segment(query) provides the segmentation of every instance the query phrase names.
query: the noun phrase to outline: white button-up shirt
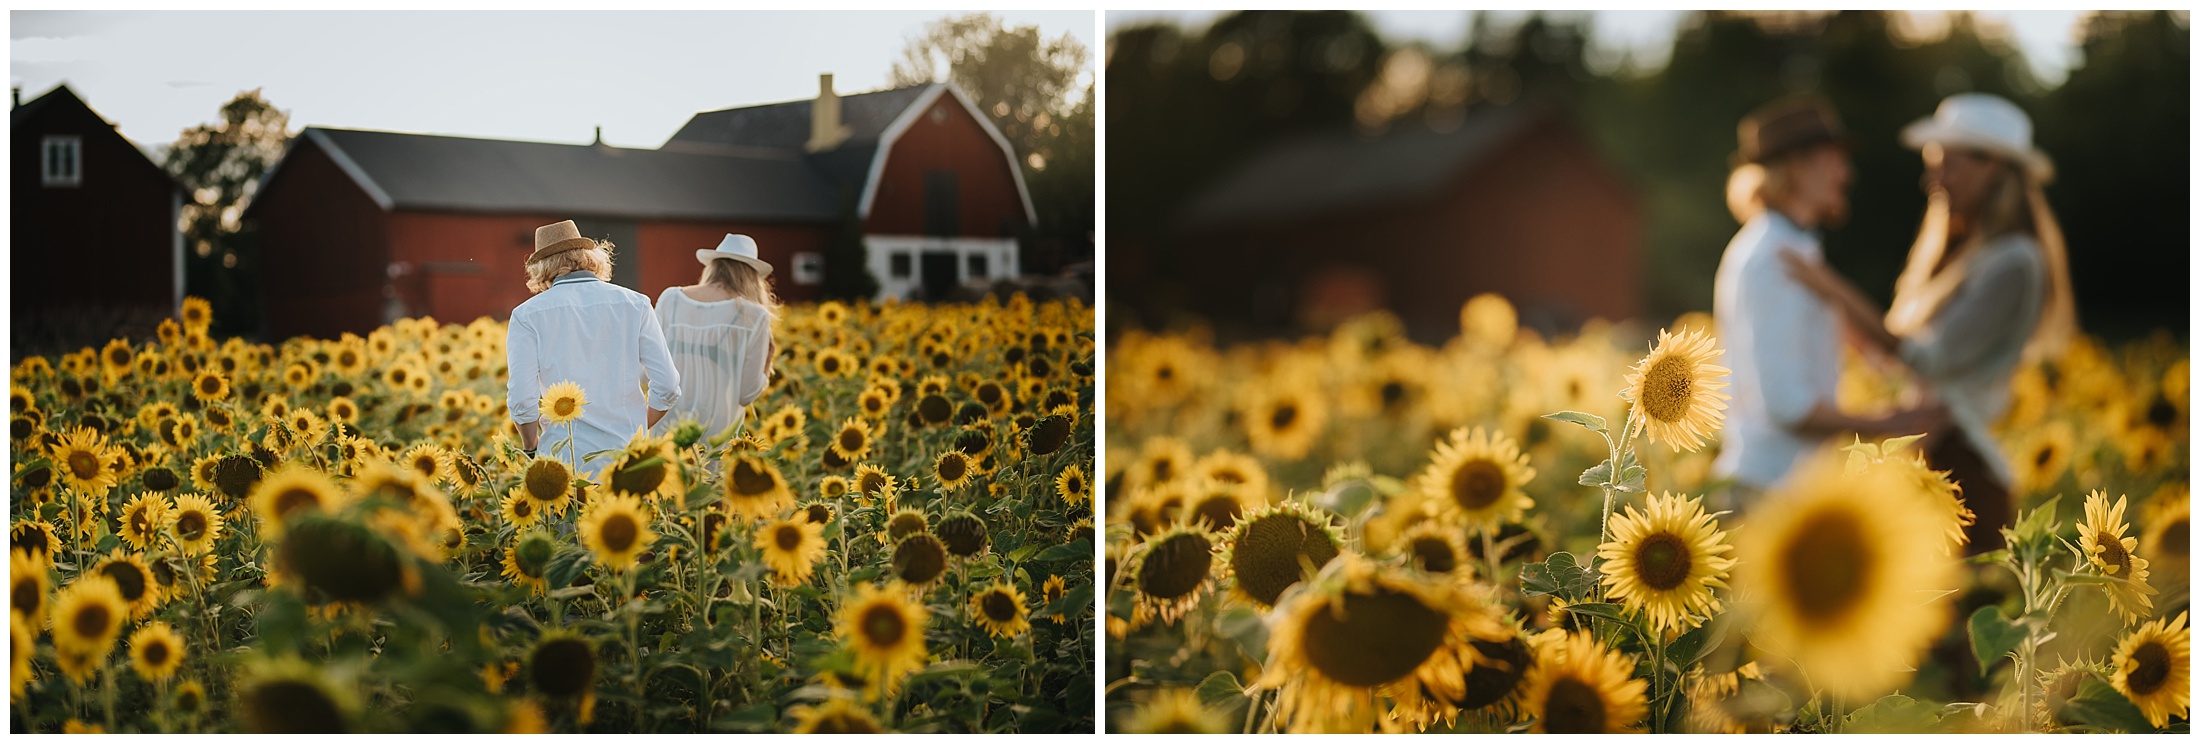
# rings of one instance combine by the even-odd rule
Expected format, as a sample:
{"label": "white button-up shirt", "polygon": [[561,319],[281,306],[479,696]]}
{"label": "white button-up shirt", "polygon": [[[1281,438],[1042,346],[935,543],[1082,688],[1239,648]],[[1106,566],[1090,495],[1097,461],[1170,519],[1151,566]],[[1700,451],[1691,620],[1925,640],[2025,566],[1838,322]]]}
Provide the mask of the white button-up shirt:
{"label": "white button-up shirt", "polygon": [[538,445],[539,455],[553,452],[579,471],[592,474],[610,458],[589,459],[584,468],[575,459],[596,451],[622,448],[647,422],[643,389],[647,385],[646,409],[669,410],[679,398],[680,382],[648,299],[639,293],[601,280],[591,272],[576,271],[558,278],[551,286],[513,309],[508,327],[508,408],[514,421],[523,425],[540,420],[539,400],[546,387],[569,380],[580,387],[588,400],[580,418],[572,423],[573,453],[564,452],[565,427],[546,423]]}
{"label": "white button-up shirt", "polygon": [[1744,225],[1727,246],[1715,276],[1714,313],[1719,341],[1727,349],[1722,361],[1731,371],[1729,392],[1732,397],[1713,472],[1760,490],[1782,481],[1799,460],[1823,442],[1819,438],[1799,434],[1794,430],[1818,404],[1836,405],[1841,365],[1839,322],[1835,311],[1785,272],[1778,253],[1789,249],[1814,262],[1822,259],[1821,241],[1776,211],[1768,209]]}

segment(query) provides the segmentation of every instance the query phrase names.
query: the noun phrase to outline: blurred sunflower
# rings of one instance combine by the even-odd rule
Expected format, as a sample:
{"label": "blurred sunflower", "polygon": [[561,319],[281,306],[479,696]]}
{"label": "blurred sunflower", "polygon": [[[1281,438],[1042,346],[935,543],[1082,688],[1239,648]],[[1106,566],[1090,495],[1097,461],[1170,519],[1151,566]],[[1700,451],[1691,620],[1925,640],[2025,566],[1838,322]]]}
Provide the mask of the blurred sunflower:
{"label": "blurred sunflower", "polygon": [[890,505],[895,489],[895,478],[876,466],[867,463],[857,465],[851,486],[851,490],[859,495],[859,499],[865,506],[876,500],[883,500]]}
{"label": "blurred sunflower", "polygon": [[668,497],[684,497],[685,489],[679,474],[679,459],[668,436],[654,436],[638,432],[604,471],[604,479],[614,493],[632,494],[651,502]]}
{"label": "blurred sunflower", "polygon": [[1327,425],[1328,414],[1326,404],[1303,375],[1286,372],[1275,375],[1250,389],[1245,404],[1244,426],[1253,450],[1276,460],[1293,461],[1304,458]]}
{"label": "blurred sunflower", "polygon": [[861,418],[851,417],[845,420],[831,441],[831,449],[841,457],[852,462],[861,460],[869,454],[873,445],[872,432],[869,422]]}
{"label": "blurred sunflower", "polygon": [[97,432],[77,426],[64,433],[49,450],[51,461],[57,464],[61,482],[80,493],[94,497],[103,496],[118,482],[109,465],[115,460]]}
{"label": "blurred sunflower", "polygon": [[2016,447],[2012,463],[2017,471],[2018,491],[2023,492],[2042,492],[2062,479],[2075,453],[2075,435],[2068,423],[2057,420],[2030,429],[2029,434]]}
{"label": "blurred sunflower", "polygon": [[945,544],[929,532],[919,532],[900,539],[893,546],[890,561],[891,574],[902,584],[912,590],[920,593],[926,590],[943,576],[948,566],[949,555]]}
{"label": "blurred sunflower", "polygon": [[192,396],[202,404],[213,404],[226,400],[231,392],[228,379],[213,370],[203,370],[195,376],[192,386]]}
{"label": "blurred sunflower", "polygon": [[976,467],[969,457],[959,450],[951,449],[940,454],[935,460],[932,470],[942,489],[949,491],[954,491],[970,481]]}
{"label": "blurred sunflower", "polygon": [[1522,490],[1537,473],[1511,439],[1500,432],[1461,428],[1453,431],[1432,453],[1431,461],[1415,479],[1415,488],[1434,505],[1438,515],[1472,526],[1494,529],[1504,523],[1519,520],[1534,501]]}
{"label": "blurred sunflower", "polygon": [[823,537],[824,524],[813,523],[804,518],[782,518],[767,523],[755,533],[754,542],[764,563],[774,571],[774,583],[783,587],[798,586],[808,581],[818,561],[824,557],[828,546]]}
{"label": "blurred sunflower", "polygon": [[131,634],[129,641],[129,654],[133,670],[141,678],[154,683],[163,682],[173,676],[182,664],[185,654],[185,647],[183,641],[166,622],[154,621],[146,624]]}
{"label": "blurred sunflower", "polygon": [[118,636],[131,609],[113,580],[97,573],[88,573],[65,586],[55,593],[47,623],[53,634],[53,641],[58,650],[104,657]]}
{"label": "blurred sunflower", "polygon": [[585,392],[575,383],[568,381],[561,381],[546,388],[539,399],[540,413],[543,419],[551,423],[567,424],[577,420],[582,414],[588,402]]}
{"label": "blurred sunflower", "polygon": [[859,586],[857,594],[841,603],[835,630],[853,653],[855,672],[866,680],[874,696],[895,689],[903,677],[921,668],[927,655],[923,638],[930,614],[922,604],[910,602],[901,592],[882,590],[866,583]]}
{"label": "blurred sunflower", "polygon": [[1003,580],[981,589],[970,601],[971,613],[978,625],[997,638],[1010,638],[1030,630],[1025,595],[1011,583]]}
{"label": "blurred sunflower", "polygon": [[521,483],[525,493],[541,507],[554,507],[561,513],[572,486],[571,472],[563,462],[553,457],[538,457],[527,461]]}
{"label": "blurred sunflower", "polygon": [[36,653],[34,632],[31,623],[18,619],[9,623],[11,634],[10,659],[11,664],[10,683],[10,695],[11,701],[19,699],[31,681],[36,680],[35,671],[32,662]]}
{"label": "blurred sunflower", "polygon": [[531,527],[542,518],[542,506],[526,492],[524,485],[513,487],[499,503],[501,514],[506,521],[519,528]]}
{"label": "blurred sunflower", "polygon": [[11,551],[24,551],[30,559],[41,565],[45,565],[51,562],[51,556],[61,548],[56,528],[51,524],[43,520],[17,521],[9,527],[9,543]]}
{"label": "blurred sunflower", "polygon": [[121,599],[128,604],[133,618],[141,618],[149,614],[165,601],[164,593],[152,574],[151,569],[142,556],[117,549],[93,565],[89,574],[108,578],[118,588]]}
{"label": "blurred sunflower", "polygon": [[309,466],[292,463],[283,465],[258,482],[251,492],[251,509],[261,522],[263,534],[270,538],[280,538],[290,523],[310,513],[336,513],[349,502],[346,492],[324,473]]}
{"label": "blurred sunflower", "polygon": [[1472,557],[1465,546],[1463,530],[1435,521],[1422,521],[1409,528],[1400,536],[1398,550],[1406,559],[1407,565],[1427,573],[1437,575],[1450,575],[1469,579],[1473,577]]}
{"label": "blurred sunflower", "polygon": [[794,498],[783,477],[775,466],[758,457],[743,455],[729,455],[723,463],[724,476],[720,485],[723,507],[736,519],[757,520],[776,518],[792,506]]}
{"label": "blurred sunflower", "polygon": [[502,568],[501,574],[515,585],[527,588],[534,595],[542,595],[547,589],[546,575],[549,563],[557,548],[556,540],[547,532],[538,529],[524,533],[512,545],[504,550],[500,564]]}
{"label": "blurred sunflower", "polygon": [[9,562],[10,610],[15,621],[36,626],[44,622],[50,579],[47,567],[23,549],[11,549]]}
{"label": "blurred sunflower", "polygon": [[641,553],[649,549],[658,536],[650,529],[651,518],[643,503],[634,496],[608,495],[591,503],[576,525],[583,544],[594,554],[596,562],[615,571],[626,571],[634,568]]}
{"label": "blurred sunflower", "polygon": [[1604,561],[1599,570],[1610,595],[1620,601],[1630,612],[1644,616],[1658,632],[1693,629],[1723,608],[1713,589],[1722,588],[1734,561],[1723,554],[1732,550],[1716,520],[1702,509],[1701,500],[1668,493],[1649,495],[1646,512],[1638,512],[1632,504],[1610,520],[1611,542],[1602,543],[1597,554]]}
{"label": "blurred sunflower", "polygon": [[929,532],[929,520],[922,512],[906,508],[897,511],[890,516],[879,536],[883,544],[890,546],[912,535]]}
{"label": "blurred sunflower", "polygon": [[792,708],[788,714],[795,722],[791,733],[802,734],[874,734],[889,733],[872,716],[868,711],[845,697],[836,696],[819,705],[803,705]]}
{"label": "blurred sunflower", "polygon": [[416,474],[428,484],[448,479],[452,474],[451,454],[441,447],[431,443],[423,442],[406,449],[397,459],[397,464]]}
{"label": "blurred sunflower", "polygon": [[2172,483],[2161,487],[2147,502],[2142,521],[2145,526],[2145,535],[2140,541],[2140,552],[2150,561],[2150,568],[2164,586],[2180,586],[2186,584],[2189,574],[2189,558],[2190,542],[2189,531],[2190,511],[2189,488],[2184,484]]}
{"label": "blurred sunflower", "polygon": [[352,718],[357,714],[359,704],[353,696],[345,693],[345,685],[330,678],[324,669],[295,658],[276,658],[254,662],[238,686],[235,714],[241,719],[247,732],[263,734],[294,734],[343,733],[353,730]]}
{"label": "blurred sunflower", "polygon": [[1623,733],[1634,730],[1648,712],[1645,680],[1630,679],[1635,662],[1626,655],[1603,646],[1587,633],[1566,633],[1559,639],[1542,644],[1535,664],[1526,681],[1523,708],[1535,718],[1534,733],[1595,734]]}
{"label": "blurred sunflower", "polygon": [[[1050,575],[1042,586],[1042,606],[1047,607],[1051,606],[1063,599],[1066,595],[1066,581],[1060,575]],[[1051,620],[1058,625],[1068,623],[1070,619],[1070,612],[1051,616]]]}
{"label": "blurred sunflower", "polygon": [[989,531],[984,521],[966,510],[950,514],[941,519],[933,530],[951,555],[959,559],[966,559],[983,553],[989,546]]}
{"label": "blurred sunflower", "polygon": [[1152,536],[1137,546],[1124,571],[1136,596],[1134,624],[1143,625],[1150,619],[1157,619],[1166,626],[1198,604],[1211,584],[1215,561],[1213,535],[1195,526],[1179,523]]}
{"label": "blurred sunflower", "polygon": [[1958,572],[1946,549],[1944,514],[1936,513],[1911,481],[1883,468],[1845,475],[1840,461],[1830,450],[1801,465],[1782,491],[1773,493],[1756,509],[1736,551],[1736,591],[1760,604],[1752,643],[1798,662],[1817,686],[1846,697],[1864,696],[1900,685],[1948,621],[1949,607],[1944,591],[1957,586]]}
{"label": "blurred sunflower", "polygon": [[2172,717],[2186,717],[2189,712],[2191,681],[2191,640],[2186,624],[2188,614],[2181,612],[2173,619],[2157,619],[2139,627],[2121,639],[2111,660],[2114,670],[2111,685],[2128,698],[2156,728],[2166,727]]}
{"label": "blurred sunflower", "polygon": [[157,541],[171,519],[170,506],[166,497],[156,493],[135,495],[125,506],[120,516],[120,530],[118,535],[132,547],[142,552]]}
{"label": "blurred sunflower", "polygon": [[1286,590],[1319,571],[1342,553],[1345,542],[1341,532],[1328,516],[1298,501],[1285,501],[1249,513],[1224,537],[1220,559],[1223,580],[1231,585],[1231,597],[1265,609],[1274,607]]}
{"label": "blurred sunflower", "polygon": [[1661,329],[1657,347],[1629,373],[1624,398],[1631,403],[1630,416],[1654,444],[1662,439],[1675,451],[1696,451],[1722,426],[1728,395],[1719,391],[1729,385],[1722,379],[1730,370],[1709,362],[1724,353],[1707,334],[1693,328],[1676,335]]}
{"label": "blurred sunflower", "polygon": [[2121,581],[2103,587],[2113,606],[2125,619],[2127,625],[2153,615],[2152,595],[2158,592],[2147,583],[2149,562],[2135,553],[2139,545],[2138,538],[2123,536],[2129,526],[2125,521],[2126,497],[2120,496],[2111,507],[2102,491],[2096,490],[2088,495],[2084,504],[2085,522],[2079,526],[2079,546],[2090,564],[2106,576]]}
{"label": "blurred sunflower", "polygon": [[1125,714],[1109,731],[1130,734],[1219,734],[1232,733],[1223,715],[1204,706],[1193,689],[1176,687],[1156,690],[1148,694],[1142,702]]}
{"label": "blurred sunflower", "polygon": [[175,538],[177,548],[190,555],[204,555],[210,553],[222,534],[225,520],[220,510],[205,496],[196,493],[177,496],[175,509],[168,525]]}

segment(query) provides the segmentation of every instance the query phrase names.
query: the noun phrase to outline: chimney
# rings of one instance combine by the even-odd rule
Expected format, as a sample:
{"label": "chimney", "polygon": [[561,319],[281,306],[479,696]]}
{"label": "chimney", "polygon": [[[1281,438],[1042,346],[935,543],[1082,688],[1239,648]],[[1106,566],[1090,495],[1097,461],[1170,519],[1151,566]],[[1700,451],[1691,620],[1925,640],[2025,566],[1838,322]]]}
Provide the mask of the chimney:
{"label": "chimney", "polygon": [[594,127],[595,134],[594,145],[599,147],[605,145],[602,136],[602,127],[598,125]]}
{"label": "chimney", "polygon": [[811,108],[812,117],[812,134],[804,149],[811,153],[834,148],[848,137],[848,128],[842,125],[840,99],[833,89],[833,74],[824,72],[820,77],[820,91]]}
{"label": "chimney", "polygon": [[12,102],[11,109],[15,107],[20,107],[21,103],[21,86],[12,86]]}

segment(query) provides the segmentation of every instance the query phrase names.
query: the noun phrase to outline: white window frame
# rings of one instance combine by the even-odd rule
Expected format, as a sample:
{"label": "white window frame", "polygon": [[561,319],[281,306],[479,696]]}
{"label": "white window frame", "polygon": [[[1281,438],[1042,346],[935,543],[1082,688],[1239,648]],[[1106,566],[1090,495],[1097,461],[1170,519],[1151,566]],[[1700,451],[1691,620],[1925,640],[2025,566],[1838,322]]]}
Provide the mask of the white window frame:
{"label": "white window frame", "polygon": [[[41,142],[41,184],[46,187],[77,187],[82,185],[83,156],[82,137],[74,135],[46,135]],[[56,158],[57,154],[66,154],[66,161]]]}
{"label": "white window frame", "polygon": [[824,277],[825,258],[821,252],[799,252],[792,257],[792,274],[796,283],[804,285],[813,285],[821,283]]}

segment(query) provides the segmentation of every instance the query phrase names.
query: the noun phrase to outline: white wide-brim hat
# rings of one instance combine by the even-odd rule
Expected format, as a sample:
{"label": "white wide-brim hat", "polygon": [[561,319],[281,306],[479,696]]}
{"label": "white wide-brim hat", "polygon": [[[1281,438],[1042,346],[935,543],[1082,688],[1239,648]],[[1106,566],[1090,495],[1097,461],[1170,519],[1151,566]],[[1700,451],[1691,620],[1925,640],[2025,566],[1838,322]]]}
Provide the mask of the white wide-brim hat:
{"label": "white wide-brim hat", "polygon": [[2033,127],[2030,119],[2017,105],[2002,97],[1984,93],[1965,93],[1948,97],[1941,102],[1933,116],[1915,121],[1902,131],[1902,141],[1912,149],[1922,149],[1928,144],[1936,143],[1979,149],[2007,158],[2024,166],[2030,176],[2042,182],[2052,177],[2053,171],[2052,160],[2032,144]]}
{"label": "white wide-brim hat", "polygon": [[758,257],[758,247],[753,239],[745,235],[727,234],[715,249],[703,249],[696,251],[696,256],[701,263],[707,266],[714,260],[728,258],[750,265],[764,276],[769,276],[773,270],[772,266]]}

